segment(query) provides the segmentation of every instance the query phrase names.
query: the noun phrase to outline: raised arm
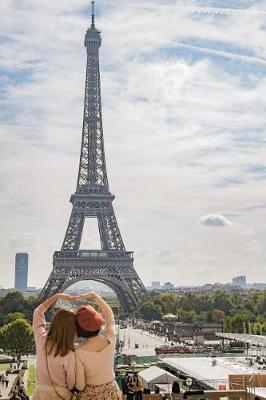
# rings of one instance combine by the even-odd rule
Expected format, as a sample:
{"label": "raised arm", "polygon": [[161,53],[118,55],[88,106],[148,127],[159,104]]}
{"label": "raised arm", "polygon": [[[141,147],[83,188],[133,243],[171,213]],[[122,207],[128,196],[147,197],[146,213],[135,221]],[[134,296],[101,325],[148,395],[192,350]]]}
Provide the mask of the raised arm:
{"label": "raised arm", "polygon": [[47,335],[46,330],[46,321],[44,313],[45,313],[50,306],[58,300],[58,294],[56,294],[46,300],[37,307],[34,311],[33,318],[33,322],[32,326],[35,340],[36,342],[36,346],[38,347],[42,340]]}
{"label": "raised arm", "polygon": [[33,318],[33,322],[32,327],[37,347],[43,337],[47,336],[46,329],[46,321],[44,313],[59,299],[64,300],[72,300],[72,297],[66,294],[62,293],[57,293],[46,300],[37,307],[34,311]]}
{"label": "raised arm", "polygon": [[84,299],[92,300],[94,302],[98,305],[103,316],[105,320],[105,329],[104,334],[105,338],[109,341],[113,341],[115,337],[115,321],[113,312],[111,308],[104,299],[94,292],[89,292],[77,297],[79,300]]}
{"label": "raised arm", "polygon": [[44,310],[44,312],[48,310],[55,302],[59,300],[72,301],[73,299],[73,297],[67,294],[63,293],[56,293],[56,294],[52,296],[46,300],[42,303],[41,303],[39,307],[42,307]]}

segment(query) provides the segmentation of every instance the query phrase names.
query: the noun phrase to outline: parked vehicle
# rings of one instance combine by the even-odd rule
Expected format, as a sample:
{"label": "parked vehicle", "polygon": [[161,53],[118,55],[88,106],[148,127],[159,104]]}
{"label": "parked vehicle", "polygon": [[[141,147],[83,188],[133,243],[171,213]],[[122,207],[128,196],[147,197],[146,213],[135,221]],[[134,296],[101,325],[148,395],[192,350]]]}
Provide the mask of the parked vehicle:
{"label": "parked vehicle", "polygon": [[193,349],[189,348],[190,347],[168,346],[161,346],[163,347],[159,347],[155,348],[156,355],[165,354],[191,354],[193,353]]}

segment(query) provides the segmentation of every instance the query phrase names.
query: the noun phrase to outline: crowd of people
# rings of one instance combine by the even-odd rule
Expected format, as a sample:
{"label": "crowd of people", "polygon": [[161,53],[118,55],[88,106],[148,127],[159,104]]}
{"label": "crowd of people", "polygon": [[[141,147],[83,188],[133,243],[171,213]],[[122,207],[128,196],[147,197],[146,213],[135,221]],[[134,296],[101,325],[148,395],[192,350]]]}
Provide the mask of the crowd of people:
{"label": "crowd of people", "polygon": [[21,388],[13,390],[11,395],[10,400],[29,400],[29,396],[27,395],[24,387],[21,387]]}
{"label": "crowd of people", "polygon": [[[142,400],[143,396],[143,387],[142,383],[137,374],[137,373],[132,374],[128,372],[124,378],[125,379],[120,379],[120,382],[122,393],[126,395],[127,400]],[[117,379],[119,375],[120,374],[118,374]]]}
{"label": "crowd of people", "polygon": [[3,388],[7,388],[9,384],[9,376],[6,370],[1,376],[0,374],[0,378],[1,384]]}
{"label": "crowd of people", "polygon": [[[24,383],[20,375],[18,375],[14,382],[14,384],[10,399],[13,400],[29,400],[29,398],[26,392],[24,385]],[[10,381],[9,375],[8,371],[5,371],[4,373],[0,375],[0,380],[2,388],[7,389],[8,389]],[[2,394],[0,390],[0,397],[2,397]]]}

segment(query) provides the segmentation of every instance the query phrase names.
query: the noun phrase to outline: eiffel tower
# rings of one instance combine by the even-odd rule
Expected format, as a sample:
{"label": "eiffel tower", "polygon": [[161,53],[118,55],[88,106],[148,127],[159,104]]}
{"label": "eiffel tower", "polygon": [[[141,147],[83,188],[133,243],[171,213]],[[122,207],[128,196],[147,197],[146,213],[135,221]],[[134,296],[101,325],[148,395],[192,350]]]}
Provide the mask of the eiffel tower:
{"label": "eiffel tower", "polygon": [[[138,303],[140,293],[145,293],[145,288],[133,266],[133,252],[126,251],[117,222],[112,203],[115,197],[110,191],[107,176],[104,146],[102,119],[101,92],[99,62],[99,49],[101,45],[101,34],[95,27],[94,6],[92,1],[92,16],[91,25],[86,32],[84,45],[87,51],[87,59],[84,110],[81,151],[78,176],[76,190],[70,199],[73,207],[63,243],[60,251],[55,251],[53,258],[53,269],[39,297],[39,302],[57,292],[61,292],[74,283],[83,280],[93,280],[104,283],[115,292],[126,313],[135,309]],[[81,250],[80,246],[85,218],[97,218],[101,246],[101,250]]]}

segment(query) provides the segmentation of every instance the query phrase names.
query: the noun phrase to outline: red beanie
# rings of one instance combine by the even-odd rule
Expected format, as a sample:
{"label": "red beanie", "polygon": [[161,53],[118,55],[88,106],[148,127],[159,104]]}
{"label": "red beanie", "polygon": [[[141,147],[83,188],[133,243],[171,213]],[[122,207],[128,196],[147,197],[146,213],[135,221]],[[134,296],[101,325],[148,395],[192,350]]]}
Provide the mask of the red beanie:
{"label": "red beanie", "polygon": [[93,332],[99,330],[104,323],[104,319],[103,318],[92,306],[88,305],[79,308],[76,314],[76,321],[79,327],[86,331],[91,332]]}

